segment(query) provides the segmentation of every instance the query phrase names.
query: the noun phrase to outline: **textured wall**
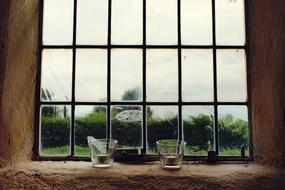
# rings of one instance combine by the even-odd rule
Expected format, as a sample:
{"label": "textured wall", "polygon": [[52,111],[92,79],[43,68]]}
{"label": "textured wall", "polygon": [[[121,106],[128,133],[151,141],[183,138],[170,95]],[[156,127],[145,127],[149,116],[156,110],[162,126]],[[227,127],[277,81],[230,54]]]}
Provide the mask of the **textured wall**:
{"label": "textured wall", "polygon": [[81,189],[88,190],[193,190],[204,190],[208,189],[215,190],[263,190],[267,189],[276,190],[284,190],[285,182],[285,171],[282,170],[254,164],[234,164],[210,165],[189,163],[185,163],[180,170],[176,171],[163,170],[159,167],[158,162],[150,164],[140,165],[128,165],[115,163],[112,168],[108,169],[92,168],[91,163],[83,162],[40,162],[35,162],[31,163],[24,163],[10,168],[0,169],[0,189],[7,190],[13,189],[40,190],[64,190],[68,189],[77,190]]}
{"label": "textured wall", "polygon": [[254,150],[256,158],[268,163],[285,165],[285,51],[285,24],[284,20],[285,16],[285,0],[252,0],[251,23],[251,33],[250,40],[252,44],[251,52],[252,64],[251,66],[252,70],[251,74],[252,78],[252,95],[253,127],[253,136]]}
{"label": "textured wall", "polygon": [[0,80],[0,167],[19,160],[31,159],[31,149],[33,142],[34,89],[35,83],[36,54],[35,53],[37,42],[37,5],[37,0],[1,0],[0,5],[0,56],[1,65]]}
{"label": "textured wall", "polygon": [[[0,95],[0,167],[21,160],[31,159],[33,139],[34,91],[35,82],[36,60],[37,28],[38,0],[0,0]],[[285,57],[285,24],[284,20],[285,16],[285,0],[248,0],[251,4],[250,20],[251,30],[250,36],[251,46],[251,69],[253,124],[253,139],[255,155],[256,159],[272,164],[284,164],[285,152],[285,97],[285,65],[284,61]]]}

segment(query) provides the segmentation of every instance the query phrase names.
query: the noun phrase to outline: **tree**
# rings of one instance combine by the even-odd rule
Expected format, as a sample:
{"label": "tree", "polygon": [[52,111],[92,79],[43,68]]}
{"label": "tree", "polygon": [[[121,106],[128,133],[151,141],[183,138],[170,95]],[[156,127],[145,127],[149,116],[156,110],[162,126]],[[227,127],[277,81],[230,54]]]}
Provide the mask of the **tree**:
{"label": "tree", "polygon": [[136,87],[125,91],[122,97],[122,100],[140,100],[142,96],[142,93],[140,88],[138,87]]}

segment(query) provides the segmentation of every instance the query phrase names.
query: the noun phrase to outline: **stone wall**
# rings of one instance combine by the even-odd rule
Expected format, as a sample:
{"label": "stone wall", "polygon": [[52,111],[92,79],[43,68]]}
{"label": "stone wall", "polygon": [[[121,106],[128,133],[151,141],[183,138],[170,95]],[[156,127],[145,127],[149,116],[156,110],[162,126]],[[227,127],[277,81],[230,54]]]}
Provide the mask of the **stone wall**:
{"label": "stone wall", "polygon": [[250,17],[251,31],[249,40],[251,41],[251,62],[252,96],[253,135],[254,153],[257,160],[275,165],[285,165],[285,52],[285,24],[284,20],[285,16],[285,0],[272,0],[268,1],[264,0],[252,0]]}
{"label": "stone wall", "polygon": [[21,160],[31,159],[33,140],[34,100],[34,96],[36,69],[37,32],[38,14],[38,0],[1,0],[0,5],[0,59],[1,63],[0,78],[0,167]]}
{"label": "stone wall", "polygon": [[[0,167],[12,164],[19,161],[30,160],[32,156],[34,115],[34,97],[36,66],[36,52],[37,48],[38,0],[1,0],[0,9],[0,101]],[[251,43],[251,66],[252,101],[253,133],[254,154],[257,160],[263,161],[264,163],[276,165],[284,164],[285,152],[285,96],[285,65],[284,63],[285,55],[284,51],[285,47],[285,1],[281,0],[248,0],[250,4],[249,8],[251,9],[249,16],[250,26],[250,34],[249,39]]]}

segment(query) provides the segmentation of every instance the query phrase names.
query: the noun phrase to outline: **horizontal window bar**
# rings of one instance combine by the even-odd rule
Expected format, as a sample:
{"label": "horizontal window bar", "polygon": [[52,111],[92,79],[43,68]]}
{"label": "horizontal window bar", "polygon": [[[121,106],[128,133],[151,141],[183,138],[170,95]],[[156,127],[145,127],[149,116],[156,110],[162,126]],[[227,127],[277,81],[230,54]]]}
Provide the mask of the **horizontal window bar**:
{"label": "horizontal window bar", "polygon": [[62,102],[56,101],[58,102],[41,102],[42,105],[246,105],[249,103],[247,102]]}
{"label": "horizontal window bar", "polygon": [[170,48],[175,49],[179,48],[190,49],[190,48],[195,49],[214,49],[212,48],[221,49],[243,49],[247,47],[245,46],[221,46],[205,45],[207,46],[201,45],[74,45],[76,46],[68,45],[44,45],[40,48],[45,49],[62,49],[81,48],[87,48],[85,49],[92,48],[140,48],[159,49],[163,49]]}
{"label": "horizontal window bar", "polygon": [[[37,156],[37,158],[35,159],[42,161],[89,161],[90,163],[91,159],[90,157],[71,156],[62,157],[58,157],[52,156],[53,157],[41,156]],[[217,156],[217,161],[224,161],[229,162],[231,161],[236,162],[253,161],[253,158],[251,157],[230,156]],[[137,155],[138,158],[137,162],[146,162],[150,161],[150,162],[154,161],[158,161],[159,159],[157,155]],[[186,161],[207,161],[208,157],[206,156],[183,156],[183,160]]]}

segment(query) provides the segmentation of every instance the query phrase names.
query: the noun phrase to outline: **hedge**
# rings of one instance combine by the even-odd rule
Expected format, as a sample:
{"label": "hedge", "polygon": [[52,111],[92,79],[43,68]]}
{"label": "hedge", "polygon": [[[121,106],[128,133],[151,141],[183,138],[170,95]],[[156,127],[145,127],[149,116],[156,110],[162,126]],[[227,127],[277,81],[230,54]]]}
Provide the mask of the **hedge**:
{"label": "hedge", "polygon": [[[193,146],[197,146],[204,150],[206,149],[209,144],[213,144],[214,135],[213,130],[212,118],[207,115],[200,115],[196,117],[190,117],[183,121],[184,129],[184,138],[188,145]],[[248,127],[247,122],[239,119],[237,119],[230,115],[228,115],[219,120],[219,137],[221,148],[238,148],[242,145],[248,146]],[[42,148],[57,147],[67,145],[69,144],[70,128],[70,120],[67,118],[54,118],[46,116],[41,119],[41,130]],[[87,146],[86,136],[93,136],[96,138],[105,138],[106,130],[106,113],[98,111],[88,115],[76,118],[75,127],[75,141],[76,145],[84,147]],[[123,122],[116,119],[111,120],[112,126],[112,138],[117,139],[121,146],[126,146],[137,147],[141,145],[141,137],[142,131],[141,122]],[[168,120],[157,119],[155,118],[149,119],[147,130],[148,146],[152,148],[156,147],[155,142],[160,139],[172,139],[177,137],[177,121],[176,116]]]}

